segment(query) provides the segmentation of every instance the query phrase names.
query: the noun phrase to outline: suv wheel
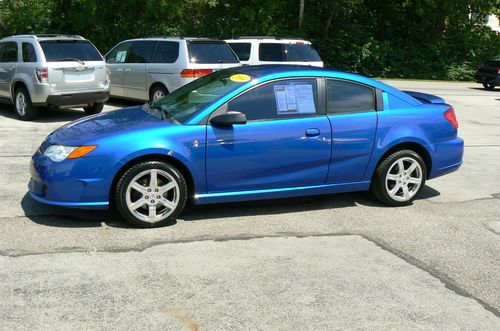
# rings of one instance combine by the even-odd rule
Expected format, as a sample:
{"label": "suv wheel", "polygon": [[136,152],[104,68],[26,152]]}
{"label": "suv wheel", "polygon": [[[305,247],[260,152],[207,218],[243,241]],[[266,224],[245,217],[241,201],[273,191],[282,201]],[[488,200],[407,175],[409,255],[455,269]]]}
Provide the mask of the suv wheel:
{"label": "suv wheel", "polygon": [[132,167],[125,172],[118,181],[114,201],[119,212],[125,220],[134,225],[145,228],[158,227],[166,225],[176,218],[183,209],[187,199],[187,188],[186,183],[181,173],[174,167],[169,164],[157,161],[147,161],[138,164]]}
{"label": "suv wheel", "polygon": [[101,102],[99,103],[94,103],[83,108],[86,114],[91,115],[99,113],[103,110],[104,105],[105,104]]}
{"label": "suv wheel", "polygon": [[149,101],[156,101],[161,99],[167,95],[169,94],[167,89],[162,85],[158,85],[160,84],[153,86],[150,91]]}
{"label": "suv wheel", "polygon": [[495,84],[493,84],[483,83],[483,87],[488,90],[493,90],[495,88]]}
{"label": "suv wheel", "polygon": [[37,107],[34,107],[31,101],[28,90],[24,87],[20,87],[15,90],[14,106],[17,116],[20,120],[27,121],[31,120],[35,118],[37,114]]}
{"label": "suv wheel", "polygon": [[373,179],[371,189],[375,196],[382,202],[391,206],[403,206],[411,204],[424,187],[427,174],[427,170],[424,162],[421,156],[412,150],[399,150],[390,155],[378,166]]}

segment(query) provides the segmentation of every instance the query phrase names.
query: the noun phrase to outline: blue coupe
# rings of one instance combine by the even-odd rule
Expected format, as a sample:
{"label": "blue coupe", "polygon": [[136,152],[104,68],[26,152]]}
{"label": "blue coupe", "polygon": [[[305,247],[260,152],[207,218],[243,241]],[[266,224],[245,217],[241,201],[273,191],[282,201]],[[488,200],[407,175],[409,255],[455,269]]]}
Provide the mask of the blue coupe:
{"label": "blue coupe", "polygon": [[378,199],[391,206],[409,205],[422,190],[427,180],[455,171],[462,165],[463,140],[457,136],[458,124],[452,107],[436,96],[414,92],[404,92],[382,83],[362,76],[321,68],[273,65],[247,67],[222,70],[203,77],[175,91],[157,102],[83,118],[66,125],[49,135],[32,158],[31,169],[30,194],[35,200],[52,205],[85,208],[116,208],[125,220],[142,227],[162,226],[176,218],[190,198],[196,204],[216,203],[371,190]]}

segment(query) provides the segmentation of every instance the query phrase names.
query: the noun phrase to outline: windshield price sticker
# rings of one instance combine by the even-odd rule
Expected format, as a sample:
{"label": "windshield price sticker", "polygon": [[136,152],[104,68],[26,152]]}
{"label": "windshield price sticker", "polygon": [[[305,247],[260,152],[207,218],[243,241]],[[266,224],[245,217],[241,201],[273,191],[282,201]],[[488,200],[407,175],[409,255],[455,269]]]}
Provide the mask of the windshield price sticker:
{"label": "windshield price sticker", "polygon": [[292,85],[275,85],[274,90],[278,115],[283,114],[312,114],[316,112],[314,101],[313,88],[311,84],[296,84]]}

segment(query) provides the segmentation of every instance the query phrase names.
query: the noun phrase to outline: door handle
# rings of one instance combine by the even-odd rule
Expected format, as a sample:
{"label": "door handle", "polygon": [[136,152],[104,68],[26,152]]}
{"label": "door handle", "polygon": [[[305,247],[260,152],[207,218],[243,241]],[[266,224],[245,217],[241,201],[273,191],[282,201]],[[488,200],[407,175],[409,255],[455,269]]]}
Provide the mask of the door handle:
{"label": "door handle", "polygon": [[307,137],[312,137],[319,136],[320,132],[320,130],[319,129],[311,128],[309,129],[307,129],[305,133]]}

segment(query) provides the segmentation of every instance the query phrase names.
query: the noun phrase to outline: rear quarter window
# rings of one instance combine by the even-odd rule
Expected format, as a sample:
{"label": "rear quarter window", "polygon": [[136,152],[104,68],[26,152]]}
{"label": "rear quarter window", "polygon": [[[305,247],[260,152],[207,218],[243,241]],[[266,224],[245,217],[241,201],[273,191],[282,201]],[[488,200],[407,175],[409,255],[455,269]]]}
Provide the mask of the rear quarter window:
{"label": "rear quarter window", "polygon": [[345,81],[331,80],[327,80],[327,113],[336,115],[337,114],[357,113],[366,112],[370,112],[375,110],[375,94],[373,88],[359,84]]}
{"label": "rear quarter window", "polygon": [[225,42],[188,42],[187,46],[188,50],[189,62],[192,63],[208,64],[227,63],[239,63],[239,60],[229,47]]}
{"label": "rear quarter window", "polygon": [[322,61],[316,50],[309,44],[289,44],[285,46],[285,55],[286,61],[307,62],[317,62]]}
{"label": "rear quarter window", "polygon": [[23,62],[37,62],[37,58],[36,53],[34,46],[30,43],[22,43],[22,56]]}
{"label": "rear quarter window", "polygon": [[51,40],[47,41],[40,41],[40,45],[45,56],[47,62],[73,61],[76,59],[83,61],[102,61],[103,59],[101,55],[98,51],[89,41],[83,40]]}

